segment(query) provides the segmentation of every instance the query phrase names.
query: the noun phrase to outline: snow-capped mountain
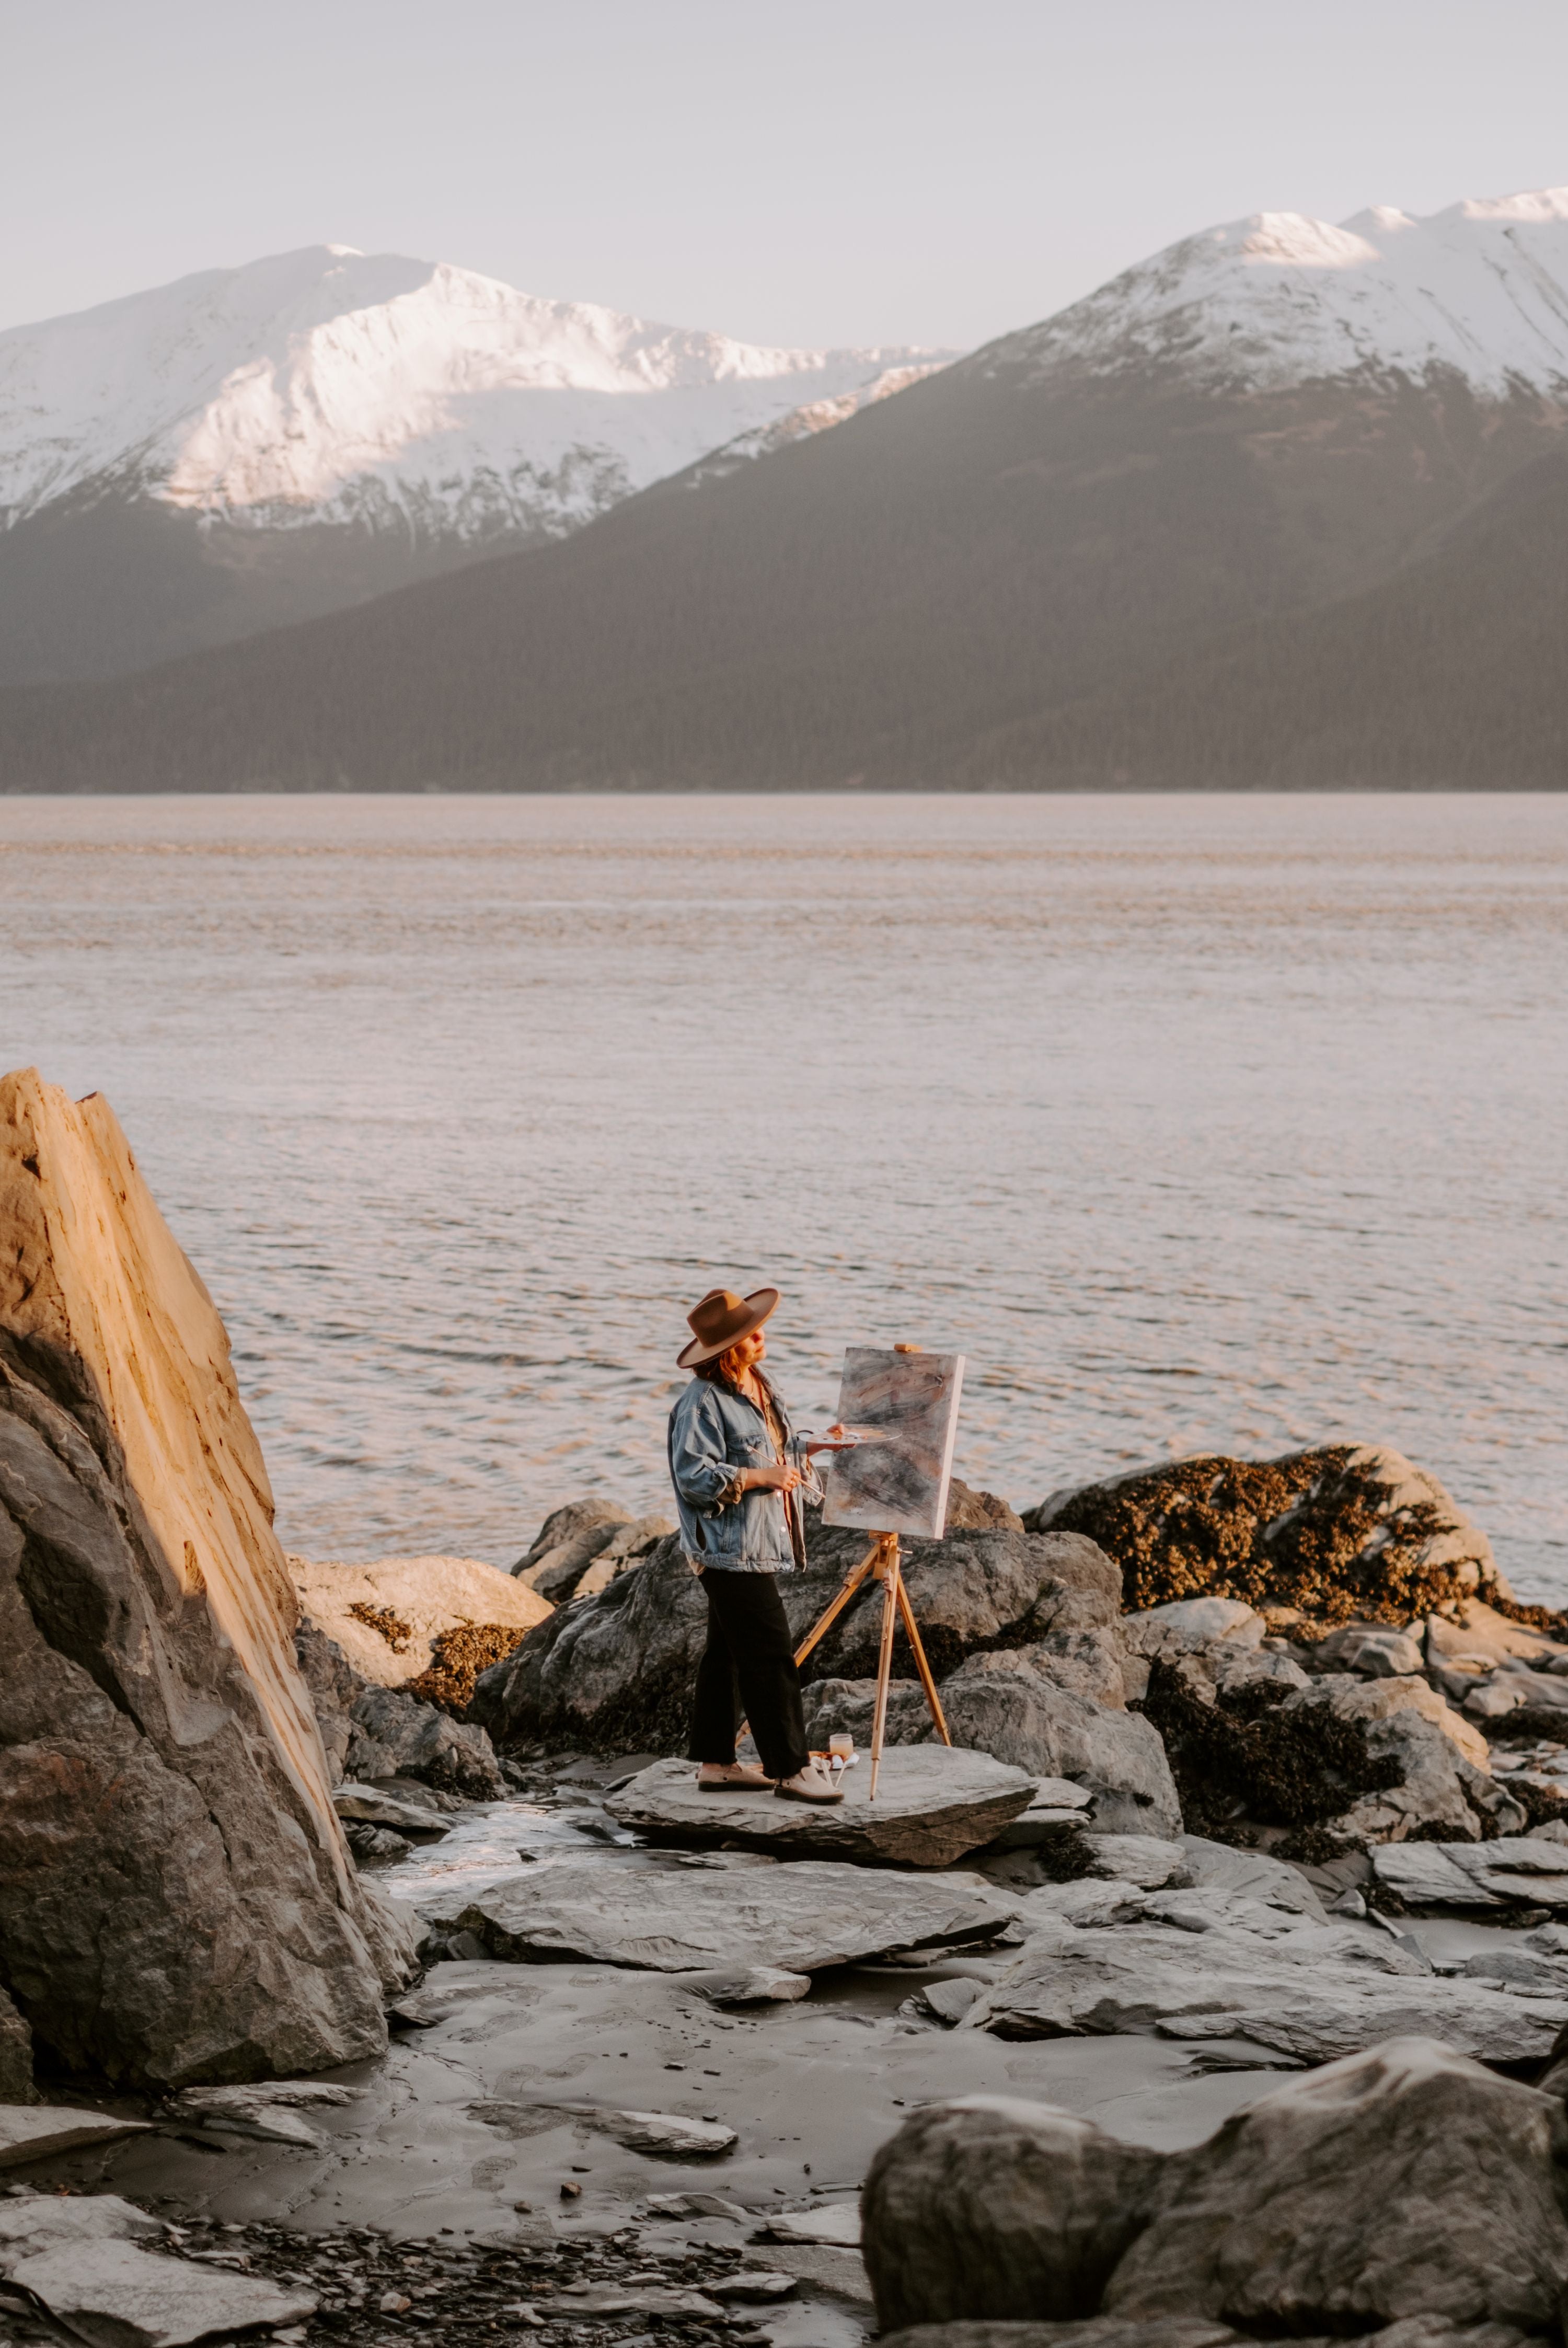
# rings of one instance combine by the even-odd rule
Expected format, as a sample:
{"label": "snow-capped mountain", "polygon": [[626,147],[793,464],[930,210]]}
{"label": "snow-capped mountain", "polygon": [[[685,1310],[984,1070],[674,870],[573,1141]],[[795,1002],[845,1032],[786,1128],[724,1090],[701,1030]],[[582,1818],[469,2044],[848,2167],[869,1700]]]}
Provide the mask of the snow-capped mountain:
{"label": "snow-capped mountain", "polygon": [[62,499],[108,493],[150,497],[178,511],[268,530],[325,523],[387,524],[469,542],[500,534],[563,534],[628,494],[730,442],[748,442],[799,411],[801,429],[821,428],[949,354],[905,349],[774,350],[624,316],[597,306],[539,299],[462,268],[325,245],[194,276],[79,314],[0,333],[0,519],[12,525]]}
{"label": "snow-capped mountain", "polygon": [[1491,397],[1523,389],[1556,397],[1568,393],[1568,187],[1486,200],[1467,200],[1423,219],[1381,205],[1336,225],[1295,212],[1262,212],[1186,238],[1137,265],[1075,305],[990,349],[997,359],[1037,366],[1076,363],[1103,373],[1161,365],[1212,389],[1263,391],[1355,374],[1421,379],[1440,369]]}

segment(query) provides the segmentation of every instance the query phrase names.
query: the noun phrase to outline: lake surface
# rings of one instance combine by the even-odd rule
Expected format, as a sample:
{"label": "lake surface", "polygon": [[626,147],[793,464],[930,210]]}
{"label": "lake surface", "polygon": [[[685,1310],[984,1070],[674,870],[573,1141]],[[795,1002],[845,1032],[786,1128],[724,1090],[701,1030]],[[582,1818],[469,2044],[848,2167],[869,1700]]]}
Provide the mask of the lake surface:
{"label": "lake surface", "polygon": [[1025,1507],[1058,1485],[1200,1448],[1264,1456],[1330,1439],[1391,1441],[1439,1476],[1489,1529],[1521,1594],[1568,1601],[1568,796],[1474,797],[0,798],[0,1058],[111,1098],[168,1217],[224,1310],[290,1546],[322,1556],[446,1550],[511,1563],[559,1500],[594,1490],[641,1509],[665,1505],[663,1433],[687,1305],[710,1284],[781,1286],[771,1365],[798,1410],[830,1407],[844,1344],[910,1341],[969,1355],[957,1470]]}

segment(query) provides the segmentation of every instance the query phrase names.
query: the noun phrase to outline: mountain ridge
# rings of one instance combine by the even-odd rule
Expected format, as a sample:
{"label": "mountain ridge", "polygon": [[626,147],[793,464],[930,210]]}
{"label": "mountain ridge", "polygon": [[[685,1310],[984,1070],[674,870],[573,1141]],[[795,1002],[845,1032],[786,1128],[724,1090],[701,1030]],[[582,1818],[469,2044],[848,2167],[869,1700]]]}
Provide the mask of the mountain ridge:
{"label": "mountain ridge", "polygon": [[[87,692],[5,696],[0,778],[5,788],[1119,788],[1131,777],[1236,788],[1267,772],[1298,787],[1355,787],[1362,774],[1340,709],[1360,708],[1383,787],[1418,787],[1521,760],[1536,784],[1553,781],[1567,689],[1540,648],[1568,623],[1568,580],[1541,519],[1508,507],[1509,484],[1542,481],[1542,515],[1558,511],[1553,458],[1568,448],[1568,376],[1558,389],[1556,328],[1568,353],[1568,199],[1554,191],[1436,214],[1447,278],[1421,261],[1401,216],[1379,215],[1409,284],[1361,230],[1336,230],[1328,260],[1300,227],[1184,241],[1061,314],[995,342],[817,435],[773,439],[753,461],[699,458],[565,537],[321,619]],[[1255,381],[1229,329],[1238,286],[1267,317],[1284,303],[1281,374]],[[1531,577],[1537,609],[1518,615],[1535,656],[1511,663],[1470,583],[1504,602],[1510,546]],[[1487,739],[1467,740],[1451,681],[1470,675],[1490,700]],[[1378,670],[1357,652],[1357,612],[1389,661],[1388,725],[1377,716]],[[1436,313],[1458,282],[1480,287],[1474,320],[1453,311],[1437,341]],[[1388,350],[1368,350],[1366,320],[1392,315]],[[1419,716],[1429,688],[1449,714],[1435,735]],[[1533,371],[1514,364],[1513,335],[1533,338]],[[1188,298],[1219,269],[1222,297]]]}
{"label": "mountain ridge", "polygon": [[[564,535],[654,480],[727,447],[742,458],[776,430],[825,430],[951,355],[902,347],[787,350],[536,296],[456,266],[325,245],[192,276],[79,313],[0,332],[0,633],[14,647],[6,676],[35,673],[51,627],[65,641],[73,591],[92,597],[106,539],[140,522],[144,559],[185,588],[182,626],[200,644],[203,613],[219,635],[321,611],[504,545]],[[152,638],[132,608],[107,666],[135,665],[191,646]],[[62,559],[68,569],[46,616],[8,624]],[[81,631],[54,674],[95,674],[93,633]]]}

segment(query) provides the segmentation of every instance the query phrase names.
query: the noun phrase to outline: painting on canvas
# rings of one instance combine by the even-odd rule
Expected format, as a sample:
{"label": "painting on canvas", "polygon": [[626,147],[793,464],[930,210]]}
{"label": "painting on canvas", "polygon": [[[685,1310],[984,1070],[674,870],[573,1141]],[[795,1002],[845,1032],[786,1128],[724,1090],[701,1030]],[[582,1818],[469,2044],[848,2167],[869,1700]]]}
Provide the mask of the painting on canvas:
{"label": "painting on canvas", "polygon": [[965,1358],[962,1354],[847,1347],[837,1416],[846,1427],[870,1431],[882,1437],[835,1456],[825,1478],[824,1524],[940,1539],[944,1528]]}

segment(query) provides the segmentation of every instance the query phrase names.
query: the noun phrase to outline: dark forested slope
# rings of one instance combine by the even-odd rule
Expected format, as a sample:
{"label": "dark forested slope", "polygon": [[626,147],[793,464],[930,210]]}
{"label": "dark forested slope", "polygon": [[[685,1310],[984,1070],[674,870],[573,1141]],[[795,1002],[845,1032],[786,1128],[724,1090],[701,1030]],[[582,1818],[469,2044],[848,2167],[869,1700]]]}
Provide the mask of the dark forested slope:
{"label": "dark forested slope", "polygon": [[[824,434],[716,479],[702,470],[644,493],[564,542],[482,564],[344,613],[98,687],[22,687],[0,696],[0,788],[69,788],[1037,786],[1078,782],[1420,779],[1427,738],[1393,713],[1421,701],[1420,674],[1453,680],[1443,630],[1459,625],[1481,661],[1460,572],[1473,561],[1506,570],[1508,528],[1531,530],[1529,515],[1446,536],[1560,438],[1563,413],[1532,395],[1483,402],[1460,379],[1346,378],[1268,393],[1200,389],[1167,366],[1089,371],[1047,363],[1027,335],[1001,343]],[[1367,656],[1355,599],[1419,569],[1429,552],[1447,586],[1390,590],[1387,648]],[[1494,692],[1522,725],[1523,698],[1550,703],[1563,686],[1516,659],[1505,629]],[[1346,714],[1371,710],[1395,672],[1405,679],[1368,767]],[[1534,532],[1542,640],[1554,627],[1550,547]]]}

